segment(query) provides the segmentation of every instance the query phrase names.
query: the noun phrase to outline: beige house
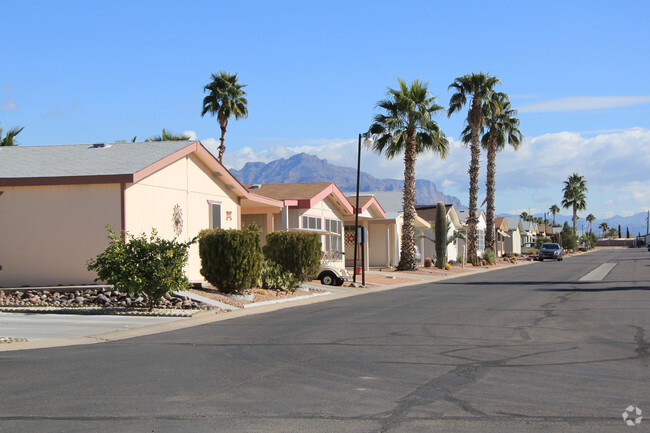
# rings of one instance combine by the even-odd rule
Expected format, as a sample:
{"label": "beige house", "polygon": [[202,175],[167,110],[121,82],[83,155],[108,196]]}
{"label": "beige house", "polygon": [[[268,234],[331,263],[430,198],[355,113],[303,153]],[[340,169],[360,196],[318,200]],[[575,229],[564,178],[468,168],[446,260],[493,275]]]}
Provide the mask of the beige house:
{"label": "beige house", "polygon": [[[359,196],[358,221],[359,226],[367,236],[368,235],[371,221],[385,219],[386,213],[374,196]],[[356,217],[353,215],[345,218],[345,256],[346,266],[350,267],[354,266],[355,226]],[[369,237],[363,244],[363,254],[361,250],[361,239],[358,239],[359,243],[357,253],[357,264],[361,264],[363,256],[363,266],[368,271],[370,260],[370,253],[376,246],[370,243]],[[354,209],[356,205],[356,196],[348,196],[347,199]]]}
{"label": "beige house", "polygon": [[[448,239],[452,237],[456,232],[463,230],[464,227],[453,205],[449,204],[445,205],[446,217],[449,227],[447,234]],[[424,234],[427,238],[423,239],[422,258],[428,257],[434,259],[436,255],[435,243],[429,239],[435,239],[435,235],[432,228],[424,230]],[[436,215],[436,205],[416,205],[415,208],[417,213],[421,218],[430,223],[435,223]],[[459,255],[459,240],[457,239],[447,244],[447,261],[456,261]]]}
{"label": "beige house", "polygon": [[[369,267],[396,267],[399,263],[401,248],[401,239],[403,219],[402,191],[381,191],[377,192],[365,193],[359,197],[370,196],[375,198],[385,212],[385,218],[368,220],[368,242],[370,246],[367,257]],[[429,223],[416,214],[414,225],[416,236],[423,234],[425,230],[430,229]],[[424,246],[424,241],[415,242],[421,252]],[[424,256],[420,257],[419,264],[423,262]]]}
{"label": "beige house", "polygon": [[321,234],[321,241],[324,260],[331,262],[334,266],[344,267],[345,253],[343,239],[344,219],[353,215],[354,210],[344,195],[334,183],[326,182],[312,183],[258,184],[247,185],[248,191],[282,204],[281,212],[276,214],[260,213],[258,208],[248,208],[242,210],[242,223],[244,227],[254,223],[262,229],[263,243],[267,233],[282,230],[309,232]]}
{"label": "beige house", "polygon": [[[247,209],[259,208],[270,214],[281,212],[282,202],[250,192],[233,177],[200,142],[178,141],[172,142],[116,143],[112,144],[0,147],[0,283],[0,287],[93,284],[96,274],[86,271],[86,261],[103,251],[108,244],[106,224],[117,232],[124,230],[132,234],[150,233],[154,227],[161,237],[186,241],[196,236],[200,230],[217,227],[236,229],[241,227],[241,215]],[[187,274],[190,280],[202,280],[197,244],[191,246]]]}
{"label": "beige house", "polygon": [[498,258],[502,256],[506,253],[505,244],[505,239],[510,236],[508,233],[508,226],[505,217],[496,217],[494,222],[495,226],[495,254]]}
{"label": "beige house", "polygon": [[521,252],[522,238],[523,228],[521,219],[518,217],[505,217],[505,221],[507,225],[509,238],[506,238],[504,243],[505,251],[519,255]]}

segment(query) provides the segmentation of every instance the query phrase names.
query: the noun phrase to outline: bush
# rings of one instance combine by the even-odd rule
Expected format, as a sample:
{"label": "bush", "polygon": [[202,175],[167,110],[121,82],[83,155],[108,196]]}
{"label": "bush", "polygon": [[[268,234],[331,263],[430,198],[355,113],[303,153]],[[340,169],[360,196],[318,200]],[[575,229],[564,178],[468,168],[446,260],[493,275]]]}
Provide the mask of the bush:
{"label": "bush", "polygon": [[550,243],[551,241],[551,239],[547,237],[538,237],[536,240],[535,247],[538,251],[541,248],[544,243]]}
{"label": "bush", "polygon": [[457,255],[457,262],[460,263],[464,263],[464,254],[462,252]]}
{"label": "bush", "polygon": [[450,271],[451,271],[452,267],[453,266],[449,263],[446,263],[444,267],[445,270]]}
{"label": "bush", "polygon": [[581,242],[585,244],[587,248],[588,249],[592,249],[596,247],[598,240],[598,238],[596,234],[592,232],[589,232],[580,238]]}
{"label": "bush", "polygon": [[425,267],[429,268],[433,266],[433,262],[431,258],[430,257],[426,257],[424,261],[424,267]]}
{"label": "bush", "polygon": [[261,263],[260,230],[254,224],[243,230],[230,230],[218,229],[202,231],[199,236],[199,252],[201,260],[201,273],[209,283],[225,293],[243,293],[255,286],[259,280]]}
{"label": "bush", "polygon": [[267,235],[266,240],[266,244],[263,249],[265,258],[278,264],[284,272],[289,272],[295,276],[299,282],[310,281],[317,277],[320,265],[321,253],[321,245],[319,235],[312,233],[272,232]]}
{"label": "bush", "polygon": [[489,265],[494,265],[496,261],[496,256],[494,252],[489,248],[488,248],[484,250],[483,260],[484,259]]}
{"label": "bush", "polygon": [[136,237],[125,232],[124,237],[116,235],[111,228],[107,226],[110,242],[107,248],[94,259],[90,259],[87,263],[87,270],[97,272],[98,277],[94,281],[104,281],[118,290],[134,295],[138,293],[144,293],[149,300],[150,307],[162,299],[165,294],[179,289],[186,289],[190,284],[183,271],[188,259],[188,248],[196,239],[183,243],[173,240],[160,239],[154,229],[148,238],[144,233]]}
{"label": "bush", "polygon": [[561,245],[565,250],[573,251],[577,249],[577,240],[578,242],[577,236],[573,234],[573,232],[571,228],[567,222],[565,222],[561,233]]}
{"label": "bush", "polygon": [[259,286],[263,289],[271,290],[292,291],[293,293],[300,283],[297,279],[291,272],[283,271],[282,267],[271,260],[266,260],[261,266]]}

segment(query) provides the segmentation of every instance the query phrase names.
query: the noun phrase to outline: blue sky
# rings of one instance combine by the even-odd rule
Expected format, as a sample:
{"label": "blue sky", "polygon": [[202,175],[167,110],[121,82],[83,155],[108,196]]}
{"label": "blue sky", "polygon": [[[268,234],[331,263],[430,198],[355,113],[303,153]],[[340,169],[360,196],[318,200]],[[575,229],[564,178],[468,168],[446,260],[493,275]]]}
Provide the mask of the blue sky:
{"label": "blue sky", "polygon": [[[107,2],[4,2],[0,36],[4,62],[0,78],[0,122],[3,128],[25,126],[17,141],[22,145],[89,143],[148,137],[166,129],[178,133],[187,131],[215,150],[219,133],[216,118],[200,116],[203,87],[219,69],[238,74],[248,93],[249,118],[229,123],[224,161],[229,168],[241,168],[246,161],[267,161],[306,150],[339,165],[355,166],[357,134],[367,129],[388,86],[396,87],[397,78],[425,80],[440,104],[447,107],[451,93],[447,88],[455,77],[478,71],[498,76],[518,112],[525,140],[519,152],[505,151],[497,157],[497,212],[540,212],[561,201],[562,183],[574,170],[588,179],[588,212],[602,219],[616,214],[629,215],[650,206],[650,44],[650,3],[641,1],[453,2],[336,1],[318,2],[115,1]],[[469,152],[458,140],[465,118],[459,114],[436,119],[452,143],[452,152],[444,162],[433,155],[421,156],[416,175],[433,181],[445,192],[467,202]],[[364,151],[362,169],[380,177],[401,178],[403,163]],[[484,198],[483,174],[479,201]]]}

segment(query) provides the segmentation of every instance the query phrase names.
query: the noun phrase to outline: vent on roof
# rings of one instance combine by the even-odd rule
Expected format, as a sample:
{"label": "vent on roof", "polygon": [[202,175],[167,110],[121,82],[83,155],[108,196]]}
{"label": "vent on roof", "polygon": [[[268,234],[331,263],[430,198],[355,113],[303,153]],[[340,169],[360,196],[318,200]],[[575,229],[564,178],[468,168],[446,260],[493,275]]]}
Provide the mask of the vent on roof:
{"label": "vent on roof", "polygon": [[263,186],[260,184],[254,184],[250,186],[249,189],[259,189]]}
{"label": "vent on roof", "polygon": [[106,143],[96,143],[92,145],[92,148],[107,148],[111,147],[111,145]]}

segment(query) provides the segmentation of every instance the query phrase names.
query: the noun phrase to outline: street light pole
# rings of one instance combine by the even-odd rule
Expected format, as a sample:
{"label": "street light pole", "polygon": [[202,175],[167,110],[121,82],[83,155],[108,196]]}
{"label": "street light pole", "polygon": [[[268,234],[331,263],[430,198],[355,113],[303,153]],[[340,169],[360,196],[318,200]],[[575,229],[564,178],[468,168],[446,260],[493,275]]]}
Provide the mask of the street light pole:
{"label": "street light pole", "polygon": [[[356,203],[354,211],[355,213],[355,226],[354,249],[353,278],[353,282],[356,286],[357,266],[357,252],[358,244],[359,226],[358,222],[359,206],[360,171],[361,155],[361,151],[362,135],[364,138],[364,144],[371,145],[373,141],[369,133],[360,133],[358,136],[358,154],[357,167],[356,190]],[[363,284],[365,285],[365,267],[363,262],[362,267]],[[365,260],[362,254],[362,260]]]}

